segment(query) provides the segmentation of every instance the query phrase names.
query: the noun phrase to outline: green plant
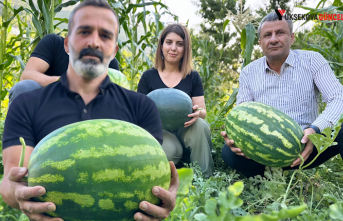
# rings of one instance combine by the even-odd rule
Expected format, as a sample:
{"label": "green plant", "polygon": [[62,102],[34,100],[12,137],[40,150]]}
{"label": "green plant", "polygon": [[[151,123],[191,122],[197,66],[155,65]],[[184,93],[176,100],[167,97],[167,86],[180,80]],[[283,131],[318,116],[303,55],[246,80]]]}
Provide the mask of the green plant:
{"label": "green plant", "polygon": [[[316,51],[322,54],[329,63],[335,74],[342,84],[343,82],[343,25],[341,21],[335,20],[319,20],[316,25],[314,25],[311,32],[307,34],[305,41],[309,41],[309,37],[313,43],[308,44],[304,49],[309,50]],[[325,4],[328,0],[321,0],[318,4],[316,8],[308,8],[310,7],[298,6],[301,8],[310,11],[306,14],[314,15],[318,15],[318,17],[328,14],[334,13],[339,14],[343,14],[343,6],[340,0],[335,0],[332,5],[324,8],[320,8],[320,6]]]}

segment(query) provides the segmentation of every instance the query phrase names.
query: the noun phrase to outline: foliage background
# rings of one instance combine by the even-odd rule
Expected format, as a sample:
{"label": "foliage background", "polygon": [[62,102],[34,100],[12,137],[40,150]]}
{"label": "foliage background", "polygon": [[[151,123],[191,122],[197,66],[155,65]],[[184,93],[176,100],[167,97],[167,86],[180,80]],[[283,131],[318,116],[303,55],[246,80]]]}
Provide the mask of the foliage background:
{"label": "foliage background", "polygon": [[[238,86],[238,79],[241,68],[250,62],[263,56],[259,48],[255,31],[261,18],[278,6],[291,11],[290,0],[270,0],[265,6],[253,11],[245,7],[245,0],[200,0],[195,2],[200,8],[198,13],[202,16],[204,22],[200,25],[201,31],[197,34],[191,30],[194,69],[200,73],[204,87],[207,112],[207,120],[211,126],[214,148],[212,152],[215,163],[215,176],[205,180],[196,165],[185,165],[194,169],[193,182],[188,191],[178,195],[177,206],[167,220],[229,220],[269,220],[343,220],[343,164],[340,155],[316,168],[304,172],[310,178],[305,180],[298,176],[294,180],[287,200],[283,206],[282,204],[292,172],[267,168],[265,178],[259,177],[247,179],[224,165],[220,155],[223,141],[219,133],[223,128],[223,117],[233,108]],[[44,35],[54,33],[65,36],[67,31],[58,28],[58,23],[67,23],[68,19],[56,17],[56,13],[68,6],[77,4],[80,0],[42,0],[36,5],[30,0],[22,0],[20,5],[13,5],[10,0],[1,0],[2,14],[0,18],[0,105],[1,109],[0,128],[0,137],[2,141],[3,126],[8,106],[8,91],[19,79],[31,52]],[[129,80],[132,90],[136,90],[140,75],[152,66],[158,38],[165,25],[160,19],[163,14],[170,14],[177,23],[178,18],[170,13],[167,6],[158,1],[144,0],[109,0],[110,4],[118,13],[121,25],[121,33],[126,37],[118,41],[120,49],[116,56],[121,70]],[[337,78],[342,82],[343,76],[343,22],[328,22],[316,21],[312,29],[296,33],[296,41],[291,48],[318,51],[328,60]],[[301,6],[306,0],[300,0],[295,3],[312,14],[327,12],[343,14],[343,5],[341,1],[335,0],[331,3],[321,0],[317,7],[312,9]],[[28,220],[24,214],[7,206],[0,196],[0,220]],[[15,35],[11,33],[12,28],[19,29],[19,34]],[[230,31],[229,23],[234,25],[234,32]],[[1,178],[3,173],[2,162],[0,166]],[[242,183],[234,183],[243,180],[244,188]],[[320,108],[324,108],[326,104],[322,104]],[[304,187],[300,186],[300,180]]]}

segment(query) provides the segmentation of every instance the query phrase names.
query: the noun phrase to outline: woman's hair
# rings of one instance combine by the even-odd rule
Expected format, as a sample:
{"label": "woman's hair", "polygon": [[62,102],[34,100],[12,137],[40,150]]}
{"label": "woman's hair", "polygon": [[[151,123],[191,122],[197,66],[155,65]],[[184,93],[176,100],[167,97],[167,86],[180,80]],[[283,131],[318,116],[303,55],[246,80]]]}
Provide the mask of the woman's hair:
{"label": "woman's hair", "polygon": [[163,58],[162,57],[162,46],[165,40],[167,35],[171,33],[174,33],[180,36],[183,40],[184,49],[184,53],[182,59],[180,60],[179,71],[184,74],[185,79],[186,75],[190,74],[192,70],[192,51],[190,35],[186,27],[183,26],[179,24],[173,24],[168,26],[167,26],[163,31],[159,39],[156,53],[155,62],[155,69],[159,69],[164,70],[165,66],[165,62]]}

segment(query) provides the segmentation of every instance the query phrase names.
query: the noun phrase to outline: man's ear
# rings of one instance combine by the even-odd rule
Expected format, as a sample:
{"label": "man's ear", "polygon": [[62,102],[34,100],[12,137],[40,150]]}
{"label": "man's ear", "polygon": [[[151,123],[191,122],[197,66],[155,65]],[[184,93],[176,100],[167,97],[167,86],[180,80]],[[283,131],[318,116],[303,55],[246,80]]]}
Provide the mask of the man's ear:
{"label": "man's ear", "polygon": [[66,53],[69,53],[69,44],[68,46],[69,39],[69,35],[67,35],[64,40],[64,48]]}
{"label": "man's ear", "polygon": [[258,41],[260,46],[261,47],[262,47],[261,44],[261,39],[260,37]]}
{"label": "man's ear", "polygon": [[294,33],[292,33],[291,36],[291,45],[294,43],[295,39]]}
{"label": "man's ear", "polygon": [[112,60],[114,59],[117,52],[119,48],[119,47],[117,44],[116,47],[111,57],[111,61]]}

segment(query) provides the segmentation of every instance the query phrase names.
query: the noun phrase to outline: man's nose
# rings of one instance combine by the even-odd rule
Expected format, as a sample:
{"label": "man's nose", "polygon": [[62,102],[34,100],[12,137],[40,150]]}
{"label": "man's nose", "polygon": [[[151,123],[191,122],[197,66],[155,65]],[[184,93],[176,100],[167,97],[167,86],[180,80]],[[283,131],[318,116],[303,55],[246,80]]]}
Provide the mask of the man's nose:
{"label": "man's nose", "polygon": [[87,46],[91,48],[99,48],[100,44],[100,42],[99,33],[95,31],[89,36],[88,44]]}
{"label": "man's nose", "polygon": [[273,32],[271,38],[270,39],[270,43],[277,43],[279,40],[277,37],[275,32]]}

